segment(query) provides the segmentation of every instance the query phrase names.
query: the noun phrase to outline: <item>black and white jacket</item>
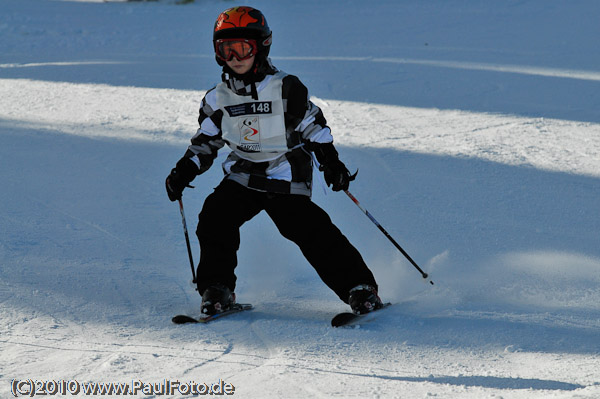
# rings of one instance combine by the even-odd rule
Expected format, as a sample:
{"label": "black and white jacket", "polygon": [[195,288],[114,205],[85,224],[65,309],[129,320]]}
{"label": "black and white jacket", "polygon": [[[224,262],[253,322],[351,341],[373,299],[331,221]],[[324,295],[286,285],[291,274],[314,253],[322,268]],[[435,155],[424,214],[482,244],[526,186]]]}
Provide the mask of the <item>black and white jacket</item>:
{"label": "black and white jacket", "polygon": [[310,101],[307,89],[296,76],[277,71],[254,85],[253,89],[233,77],[226,80],[207,92],[201,103],[198,120],[200,126],[185,155],[196,163],[201,174],[210,167],[223,145],[228,145],[232,151],[222,165],[226,177],[252,189],[266,192],[311,195],[313,162],[311,153],[320,145],[333,142],[332,135],[320,108]]}

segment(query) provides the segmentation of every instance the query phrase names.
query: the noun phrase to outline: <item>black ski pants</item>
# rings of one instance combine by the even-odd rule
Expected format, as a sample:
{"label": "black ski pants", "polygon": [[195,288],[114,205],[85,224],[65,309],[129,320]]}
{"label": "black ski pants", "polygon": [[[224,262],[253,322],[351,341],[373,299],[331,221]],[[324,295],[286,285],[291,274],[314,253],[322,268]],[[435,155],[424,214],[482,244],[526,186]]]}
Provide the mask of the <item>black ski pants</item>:
{"label": "black ski pants", "polygon": [[343,301],[347,303],[350,289],[360,284],[367,284],[377,287],[374,277],[357,250],[332,222],[327,213],[314,203],[308,196],[300,195],[267,193],[249,189],[239,183],[225,179],[206,199],[199,217],[198,227],[196,232],[200,243],[201,253],[197,274],[198,291],[202,294],[206,288],[214,284],[222,284],[235,291],[236,277],[234,271],[237,265],[237,253],[240,243],[240,227],[255,216],[261,211],[265,210],[283,236],[298,245],[303,254],[327,286],[331,288]]}

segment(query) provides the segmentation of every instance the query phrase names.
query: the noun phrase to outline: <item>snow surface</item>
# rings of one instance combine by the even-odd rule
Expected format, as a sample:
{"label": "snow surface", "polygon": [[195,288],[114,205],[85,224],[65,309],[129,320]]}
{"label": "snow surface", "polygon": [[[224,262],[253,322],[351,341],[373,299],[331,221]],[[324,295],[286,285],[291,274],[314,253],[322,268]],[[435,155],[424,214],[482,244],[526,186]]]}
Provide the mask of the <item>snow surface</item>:
{"label": "snow surface", "polygon": [[[203,93],[220,79],[211,51],[210,30],[218,12],[235,4],[229,1],[200,1],[184,6],[171,1],[133,3],[35,0],[0,0],[0,276],[0,397],[9,398],[12,379],[158,383],[166,379],[212,383],[222,379],[234,385],[236,398],[291,397],[600,398],[600,49],[597,1],[390,1],[248,1],[264,11],[274,32],[273,59],[278,67],[301,77],[328,118],[343,160],[360,174],[350,190],[434,279],[430,287],[345,195],[315,189],[314,198],[363,254],[379,281],[383,299],[397,303],[372,322],[355,329],[330,329],[330,316],[347,309],[321,282],[297,249],[280,236],[270,220],[261,214],[242,228],[238,300],[255,304],[255,310],[208,325],[174,326],[169,319],[177,313],[198,313],[200,298],[192,287],[179,210],[164,194],[164,179],[196,130],[197,108]],[[185,191],[184,199],[190,231],[204,199],[223,177],[217,165],[195,181],[196,189]]]}

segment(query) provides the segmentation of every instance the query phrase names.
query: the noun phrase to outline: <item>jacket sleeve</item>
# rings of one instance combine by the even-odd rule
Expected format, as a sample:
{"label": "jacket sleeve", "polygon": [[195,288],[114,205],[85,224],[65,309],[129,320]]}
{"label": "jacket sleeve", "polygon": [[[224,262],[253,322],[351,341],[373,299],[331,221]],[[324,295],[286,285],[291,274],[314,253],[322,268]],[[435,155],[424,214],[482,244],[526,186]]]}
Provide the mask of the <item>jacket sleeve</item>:
{"label": "jacket sleeve", "polygon": [[333,142],[331,131],[320,108],[310,101],[307,89],[296,76],[288,75],[283,80],[282,96],[286,104],[286,126],[298,134],[309,150],[312,150],[314,145]]}
{"label": "jacket sleeve", "polygon": [[210,168],[219,151],[225,144],[222,138],[221,126],[222,114],[221,110],[216,109],[216,98],[214,89],[206,93],[201,103],[198,120],[199,124],[199,128],[191,140],[191,144],[183,157],[191,159],[195,163],[199,170],[198,174],[201,174]]}

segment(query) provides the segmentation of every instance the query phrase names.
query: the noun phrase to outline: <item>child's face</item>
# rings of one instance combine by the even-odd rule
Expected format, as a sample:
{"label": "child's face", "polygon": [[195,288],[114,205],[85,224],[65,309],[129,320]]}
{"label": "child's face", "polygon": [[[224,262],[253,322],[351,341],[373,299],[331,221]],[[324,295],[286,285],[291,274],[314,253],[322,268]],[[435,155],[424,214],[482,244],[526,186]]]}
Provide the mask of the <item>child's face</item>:
{"label": "child's face", "polygon": [[254,62],[255,56],[249,58],[244,60],[238,60],[235,56],[230,60],[226,62],[227,66],[233,70],[236,74],[242,75],[248,72],[251,68]]}

